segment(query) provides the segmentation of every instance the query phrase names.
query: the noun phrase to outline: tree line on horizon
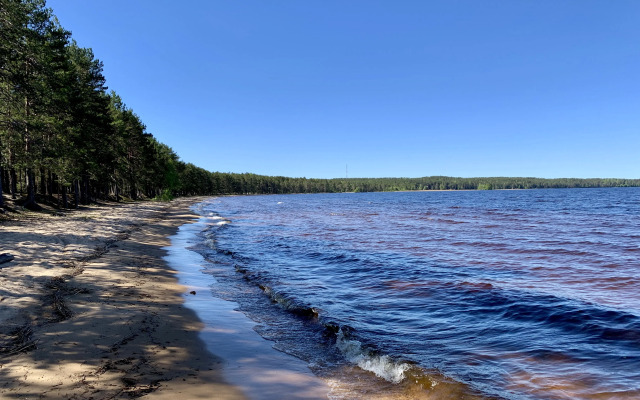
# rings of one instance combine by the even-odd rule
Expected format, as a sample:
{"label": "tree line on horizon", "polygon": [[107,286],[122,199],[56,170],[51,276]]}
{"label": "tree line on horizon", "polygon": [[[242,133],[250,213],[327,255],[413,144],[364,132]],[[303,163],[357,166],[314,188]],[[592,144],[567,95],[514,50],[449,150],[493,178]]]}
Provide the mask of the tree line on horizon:
{"label": "tree line on horizon", "polygon": [[264,194],[323,193],[356,192],[414,191],[429,190],[497,190],[520,189],[581,188],[640,187],[640,179],[595,178],[591,179],[567,178],[550,179],[527,177],[489,177],[467,178],[436,176],[416,178],[344,178],[322,179],[294,178],[278,176],[266,176],[247,173],[242,174],[210,172],[189,164],[189,173],[182,176],[182,195]]}
{"label": "tree line on horizon", "polygon": [[233,194],[265,194],[417,190],[514,189],[576,187],[640,186],[640,180],[618,179],[463,178],[448,177],[317,179],[293,178],[231,173],[211,172],[181,160],[171,148],[155,139],[135,112],[127,107],[120,96],[107,88],[102,63],[89,48],[81,48],[71,37],[71,33],[63,28],[44,0],[0,0],[0,207],[5,192],[26,207],[36,209],[44,202],[67,208],[89,203],[98,199],[167,199],[173,196]]}

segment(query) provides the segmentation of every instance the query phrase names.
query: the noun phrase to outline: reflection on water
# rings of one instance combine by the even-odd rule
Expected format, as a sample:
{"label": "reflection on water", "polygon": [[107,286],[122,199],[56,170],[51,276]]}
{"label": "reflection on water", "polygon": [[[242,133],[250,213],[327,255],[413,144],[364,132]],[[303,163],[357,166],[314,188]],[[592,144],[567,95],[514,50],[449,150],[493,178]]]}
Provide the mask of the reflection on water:
{"label": "reflection on water", "polygon": [[380,377],[391,388],[410,398],[440,395],[431,398],[447,398],[446,391],[514,399],[637,399],[640,388],[640,294],[640,188],[611,189],[337,194],[235,197],[213,199],[200,205],[200,213],[209,217],[210,229],[202,233],[202,252],[210,260],[209,271],[222,283],[212,289],[217,295],[238,301],[244,311],[260,322],[260,333],[276,341],[278,348],[309,361],[317,373],[335,381],[335,394],[349,386],[337,371],[359,366]]}

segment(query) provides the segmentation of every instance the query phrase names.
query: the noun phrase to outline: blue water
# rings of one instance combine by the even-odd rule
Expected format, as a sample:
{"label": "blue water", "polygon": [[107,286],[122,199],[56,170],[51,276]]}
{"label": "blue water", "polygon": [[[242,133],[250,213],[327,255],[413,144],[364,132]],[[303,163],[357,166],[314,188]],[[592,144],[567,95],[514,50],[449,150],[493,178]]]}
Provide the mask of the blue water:
{"label": "blue water", "polygon": [[[260,333],[276,342],[278,348],[307,360],[317,374],[347,387],[355,374],[387,393],[402,393],[404,397],[538,399],[640,399],[640,189],[634,188],[501,191],[370,193],[221,197],[200,204],[199,212],[209,219],[209,229],[202,234],[202,250],[210,262],[208,270],[222,283],[213,294],[238,301],[244,311],[261,323]],[[350,387],[343,398],[358,398],[359,387]]]}

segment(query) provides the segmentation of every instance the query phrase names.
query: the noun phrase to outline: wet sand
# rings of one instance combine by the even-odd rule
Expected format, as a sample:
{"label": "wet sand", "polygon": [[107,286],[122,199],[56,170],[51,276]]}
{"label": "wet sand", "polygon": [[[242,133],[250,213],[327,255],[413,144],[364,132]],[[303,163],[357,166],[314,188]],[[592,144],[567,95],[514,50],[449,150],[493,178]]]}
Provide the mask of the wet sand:
{"label": "wet sand", "polygon": [[223,359],[223,375],[226,380],[239,388],[252,400],[288,399],[292,400],[313,399],[328,399],[330,389],[326,382],[313,375],[306,362],[274,349],[274,343],[263,338],[254,329],[256,323],[238,310],[239,304],[212,296],[209,287],[217,282],[213,276],[202,272],[206,262],[200,253],[187,249],[199,241],[196,235],[208,226],[207,218],[202,218],[197,222],[181,226],[178,233],[170,238],[172,245],[167,248],[169,254],[165,258],[172,269],[178,271],[179,282],[188,288],[190,295],[185,298],[185,305],[195,311],[205,326],[200,336],[209,350]]}
{"label": "wet sand", "polygon": [[179,284],[175,271],[169,268],[163,258],[167,253],[162,247],[170,244],[167,238],[176,232],[179,226],[195,220],[188,207],[199,199],[179,199],[169,203],[148,202],[86,207],[82,210],[50,214],[34,213],[15,221],[0,221],[0,253],[9,253],[16,257],[12,262],[0,264],[0,399],[113,399],[142,397],[195,399],[199,398],[244,399],[244,395],[238,387],[228,384],[223,375],[224,360],[210,353],[199,335],[204,326],[195,313],[184,304],[189,294],[186,287]]}

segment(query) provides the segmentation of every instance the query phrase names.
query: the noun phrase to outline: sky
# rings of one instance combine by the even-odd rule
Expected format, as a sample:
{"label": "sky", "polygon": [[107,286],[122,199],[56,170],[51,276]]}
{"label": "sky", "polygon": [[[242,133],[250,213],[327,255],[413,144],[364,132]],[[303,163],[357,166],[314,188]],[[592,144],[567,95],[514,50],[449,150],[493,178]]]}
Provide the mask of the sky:
{"label": "sky", "polygon": [[171,147],[184,160],[211,171],[314,178],[369,177],[417,177],[437,175],[472,177],[490,176],[640,178],[640,2],[635,0],[513,0],[385,0],[183,0],[47,0],[47,4],[81,47],[90,47],[103,63],[108,88],[117,92],[157,139]]}

